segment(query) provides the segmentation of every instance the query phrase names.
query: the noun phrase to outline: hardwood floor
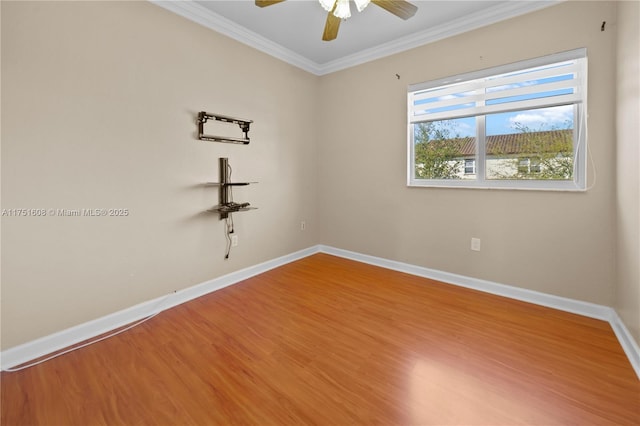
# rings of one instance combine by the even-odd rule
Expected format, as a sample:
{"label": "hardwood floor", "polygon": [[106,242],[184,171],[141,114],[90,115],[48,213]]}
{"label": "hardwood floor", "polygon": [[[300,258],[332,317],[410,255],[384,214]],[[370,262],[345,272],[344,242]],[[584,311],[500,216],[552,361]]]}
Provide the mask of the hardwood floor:
{"label": "hardwood floor", "polygon": [[429,425],[569,425],[640,424],[640,383],[608,323],[445,284],[323,254],[317,254],[276,269],[172,309],[127,332],[31,368],[1,375],[1,425],[210,425],[217,424],[270,425]]}

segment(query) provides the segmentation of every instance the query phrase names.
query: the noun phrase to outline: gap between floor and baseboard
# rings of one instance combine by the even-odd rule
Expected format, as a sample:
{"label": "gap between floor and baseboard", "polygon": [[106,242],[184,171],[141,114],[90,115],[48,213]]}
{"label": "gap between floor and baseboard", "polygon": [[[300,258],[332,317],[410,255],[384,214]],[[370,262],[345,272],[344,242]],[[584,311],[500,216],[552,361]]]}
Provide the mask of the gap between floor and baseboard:
{"label": "gap between floor and baseboard", "polygon": [[571,299],[441,271],[322,245],[317,245],[312,247],[255,265],[194,286],[134,306],[3,351],[0,355],[0,365],[3,371],[9,369],[98,336],[212,292],[234,284],[269,270],[320,252],[447,283],[577,314],[609,322],[638,377],[640,380],[640,348],[614,309],[606,306]]}

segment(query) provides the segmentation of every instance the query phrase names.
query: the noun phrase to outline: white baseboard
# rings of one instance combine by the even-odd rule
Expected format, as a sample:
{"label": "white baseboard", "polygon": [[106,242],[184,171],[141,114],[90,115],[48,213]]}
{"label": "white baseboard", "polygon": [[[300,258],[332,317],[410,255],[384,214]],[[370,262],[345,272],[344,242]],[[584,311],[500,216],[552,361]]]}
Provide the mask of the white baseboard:
{"label": "white baseboard", "polygon": [[162,311],[239,282],[277,267],[308,256],[318,252],[320,247],[315,246],[231,273],[211,280],[134,306],[26,343],[0,352],[0,366],[2,370],[6,370],[79,343],[143,319]]}
{"label": "white baseboard", "polygon": [[395,261],[327,246],[319,245],[319,251],[325,253],[393,270],[489,293],[585,316],[609,322],[614,332],[639,379],[640,379],[640,349],[631,334],[613,308],[605,306],[562,297],[511,286],[473,278]]}
{"label": "white baseboard", "polygon": [[212,292],[237,283],[264,272],[311,255],[320,252],[418,276],[552,308],[610,322],[609,323],[640,380],[640,349],[632,336],[613,308],[604,306],[478,279],[354,252],[323,245],[317,245],[266,262],[243,269],[209,281],[134,306],[97,319],[3,351],[0,355],[0,368],[5,370],[90,339]]}
{"label": "white baseboard", "polygon": [[480,291],[553,308],[597,319],[608,321],[610,317],[611,308],[604,306],[557,296],[502,284],[427,268],[349,251],[320,245],[320,251],[325,253],[406,273]]}
{"label": "white baseboard", "polygon": [[618,315],[616,311],[612,309],[612,315],[609,322],[617,338],[629,360],[635,371],[640,380],[640,348],[631,334]]}

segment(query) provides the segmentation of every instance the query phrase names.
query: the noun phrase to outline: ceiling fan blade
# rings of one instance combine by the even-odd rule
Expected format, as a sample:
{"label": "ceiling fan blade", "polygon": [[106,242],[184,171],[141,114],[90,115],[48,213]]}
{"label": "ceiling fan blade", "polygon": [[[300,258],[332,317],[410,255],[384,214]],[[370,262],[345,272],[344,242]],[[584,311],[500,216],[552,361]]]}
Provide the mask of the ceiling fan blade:
{"label": "ceiling fan blade", "polygon": [[370,0],[375,4],[380,7],[397,16],[404,20],[406,20],[414,16],[417,10],[417,7],[405,0]]}
{"label": "ceiling fan blade", "polygon": [[286,0],[255,0],[255,5],[259,7],[264,7],[279,3],[284,1]]}
{"label": "ceiling fan blade", "polygon": [[330,41],[336,39],[338,34],[339,27],[341,22],[341,19],[335,16],[332,12],[328,12],[325,26],[322,38],[322,40],[326,41]]}

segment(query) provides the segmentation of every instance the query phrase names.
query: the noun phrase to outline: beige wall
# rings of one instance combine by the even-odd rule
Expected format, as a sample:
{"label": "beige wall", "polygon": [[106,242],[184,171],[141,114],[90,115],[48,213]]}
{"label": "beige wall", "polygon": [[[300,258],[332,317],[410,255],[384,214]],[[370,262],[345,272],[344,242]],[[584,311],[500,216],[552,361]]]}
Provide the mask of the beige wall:
{"label": "beige wall", "polygon": [[618,7],[617,79],[617,222],[618,226],[617,233],[618,240],[617,249],[617,281],[616,310],[636,340],[640,345],[640,173],[638,168],[640,164],[640,35],[640,2],[619,2]]}
{"label": "beige wall", "polygon": [[[638,5],[621,5],[618,17],[614,2],[570,2],[327,76],[318,78],[145,2],[71,3],[2,2],[2,208],[128,208],[131,213],[127,218],[2,217],[2,350],[247,266],[320,243],[441,270],[616,307],[630,329],[638,338],[638,220],[638,173],[630,156],[638,157],[637,122],[625,115],[616,125],[624,145],[615,156],[615,114],[634,100],[615,99],[616,16],[624,34],[638,29],[630,17]],[[406,188],[406,89],[409,84],[580,47],[589,49],[589,144],[597,171],[597,184],[588,193],[567,193]],[[234,215],[240,243],[228,261],[223,260],[225,242],[222,221],[201,212],[217,202],[217,191],[200,183],[217,179],[217,157],[229,156],[237,180],[259,180],[259,185],[236,190],[236,200],[253,202],[260,210]],[[194,118],[199,109],[253,119],[249,147],[196,141]],[[626,77],[639,60],[628,60],[628,46],[618,51],[619,72]],[[482,252],[469,251],[470,237],[482,238]],[[616,178],[636,172],[616,194]],[[632,82],[618,84],[618,93],[631,92]],[[616,157],[627,169],[616,172]],[[307,220],[307,231],[299,231],[300,220]],[[589,182],[594,183],[594,168],[589,165]],[[600,32],[601,21],[607,21],[607,31]],[[616,270],[621,284],[616,296]]]}
{"label": "beige wall", "polygon": [[[615,4],[607,2],[566,3],[323,77],[321,81],[321,94],[319,142],[319,216],[322,220],[321,242],[328,245],[459,274],[610,306],[614,302],[615,250],[615,119],[615,28],[600,32],[601,21],[615,22]],[[597,170],[597,184],[586,193],[566,193],[406,187],[406,93],[407,85],[582,47],[588,48],[589,73],[588,114],[589,144]],[[470,251],[470,237],[482,238],[482,252]],[[589,166],[589,183],[593,182],[594,170]]]}
{"label": "beige wall", "polygon": [[[148,2],[2,2],[2,208],[129,208],[129,217],[2,217],[2,349],[7,348],[222,275],[311,246],[317,242],[315,120],[318,78],[184,19]],[[217,188],[204,188],[201,183],[218,180],[218,157],[229,156],[235,180],[258,180],[258,185],[234,190],[236,201],[248,201],[261,209],[233,215],[240,244],[224,262],[225,238],[221,220],[202,211],[218,203]],[[249,147],[197,141],[195,115],[201,110],[252,119]],[[300,232],[300,220],[307,220],[307,231]]]}

